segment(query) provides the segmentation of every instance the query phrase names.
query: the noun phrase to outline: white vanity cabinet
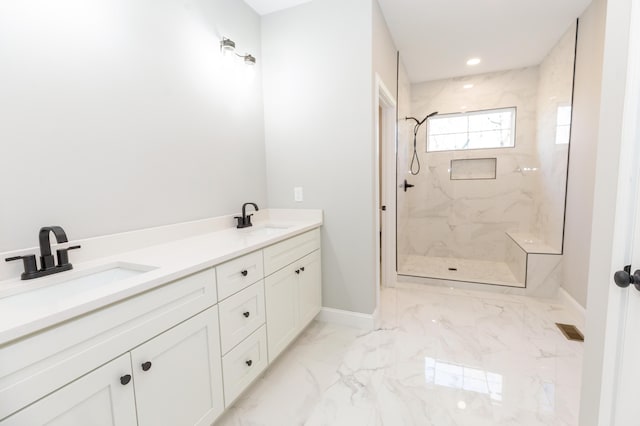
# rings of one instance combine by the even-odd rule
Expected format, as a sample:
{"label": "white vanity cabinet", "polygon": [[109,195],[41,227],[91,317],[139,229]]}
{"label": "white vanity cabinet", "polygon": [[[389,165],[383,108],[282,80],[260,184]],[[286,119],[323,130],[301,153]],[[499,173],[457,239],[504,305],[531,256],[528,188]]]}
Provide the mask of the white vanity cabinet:
{"label": "white vanity cabinet", "polygon": [[313,320],[320,311],[322,302],[321,285],[321,261],[320,250],[316,250],[298,261],[297,263],[301,272],[297,274],[298,278],[298,300],[299,304],[298,315],[298,322],[300,331]]}
{"label": "white vanity cabinet", "polygon": [[42,329],[0,346],[0,426],[47,425],[76,426],[140,426],[211,425],[226,408],[230,406],[315,317],[321,305],[320,229],[315,229],[206,269],[68,320]]}
{"label": "white vanity cabinet", "polygon": [[[169,355],[188,363],[199,362],[211,376],[211,382],[221,383],[219,337],[215,270],[210,268],[79,317],[59,324],[0,347],[0,425],[14,424],[14,416],[22,416],[21,409],[36,401],[40,402],[28,407],[29,415],[47,416],[48,404],[38,405],[61,392],[70,398],[55,396],[57,408],[74,411],[76,406],[96,403],[100,398],[79,404],[73,390],[81,378],[89,377],[124,354],[129,359],[131,350],[134,355],[147,348],[162,344]],[[115,396],[127,386],[111,388],[125,372],[116,372],[115,376],[100,384],[90,381],[91,385],[106,389]],[[178,383],[187,394],[192,391],[185,386],[193,386],[194,391],[200,391],[202,385],[196,382]],[[171,388],[159,388],[152,391],[162,399],[172,392]],[[128,360],[127,373],[142,381],[139,373]],[[220,399],[215,407],[223,407],[221,387],[212,398]],[[198,327],[197,338],[187,339],[193,326]],[[68,420],[64,424],[81,425],[94,423]],[[176,362],[170,374],[181,374]],[[210,366],[199,361],[210,356]],[[21,424],[36,425],[40,422]],[[161,363],[171,358],[165,357]],[[133,379],[129,387],[133,387]]]}
{"label": "white vanity cabinet", "polygon": [[266,248],[265,253],[265,271],[275,271],[265,278],[265,298],[267,317],[267,329],[269,362],[273,361],[315,317],[321,308],[321,290],[320,235],[318,229],[309,232]]}
{"label": "white vanity cabinet", "polygon": [[86,375],[3,421],[1,425],[89,425],[138,426],[210,425],[224,409],[220,350],[218,334],[218,308],[214,306]]}
{"label": "white vanity cabinet", "polygon": [[100,426],[137,426],[130,357],[128,353],[119,357],[33,404],[1,422],[3,426],[49,425],[54,426],[85,425]]}
{"label": "white vanity cabinet", "polygon": [[214,306],[156,337],[131,351],[131,358],[138,419],[138,426],[210,425],[224,409],[220,349],[218,329],[218,307]]}

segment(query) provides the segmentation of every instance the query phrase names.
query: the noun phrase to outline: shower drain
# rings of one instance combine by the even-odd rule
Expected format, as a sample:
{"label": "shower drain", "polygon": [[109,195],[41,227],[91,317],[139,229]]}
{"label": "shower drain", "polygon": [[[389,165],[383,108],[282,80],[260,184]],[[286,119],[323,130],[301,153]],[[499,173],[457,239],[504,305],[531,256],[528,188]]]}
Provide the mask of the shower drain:
{"label": "shower drain", "polygon": [[568,324],[555,323],[561,331],[566,338],[570,340],[583,342],[584,338],[583,334],[578,330],[576,326]]}

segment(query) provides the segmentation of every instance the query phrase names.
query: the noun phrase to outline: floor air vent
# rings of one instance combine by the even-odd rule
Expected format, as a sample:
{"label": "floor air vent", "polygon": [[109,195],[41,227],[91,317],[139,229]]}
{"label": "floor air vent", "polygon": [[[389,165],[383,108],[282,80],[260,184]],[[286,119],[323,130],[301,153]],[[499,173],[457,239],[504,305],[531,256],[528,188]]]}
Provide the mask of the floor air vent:
{"label": "floor air vent", "polygon": [[570,340],[584,342],[584,336],[574,325],[557,323],[556,324],[566,338]]}

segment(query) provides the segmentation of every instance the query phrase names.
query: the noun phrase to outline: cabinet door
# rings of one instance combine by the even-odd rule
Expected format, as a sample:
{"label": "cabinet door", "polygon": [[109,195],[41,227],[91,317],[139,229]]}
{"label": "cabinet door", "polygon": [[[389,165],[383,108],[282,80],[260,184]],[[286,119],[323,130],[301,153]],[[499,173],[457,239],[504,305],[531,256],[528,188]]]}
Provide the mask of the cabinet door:
{"label": "cabinet door", "polygon": [[133,388],[133,383],[131,379],[131,364],[129,354],[127,353],[95,370],[13,415],[0,422],[2,426],[46,425],[59,426],[136,426],[136,412]]}
{"label": "cabinet door", "polygon": [[211,425],[223,410],[221,362],[217,305],[157,336],[131,352],[134,375],[135,393],[139,426]]}
{"label": "cabinet door", "polygon": [[322,301],[321,286],[321,260],[320,251],[319,249],[299,260],[298,263],[300,272],[299,277],[298,291],[299,297],[299,322],[298,320],[299,331],[310,323],[320,311]]}
{"label": "cabinet door", "polygon": [[295,272],[295,265],[290,265],[265,278],[265,297],[267,321],[267,334],[269,362],[272,362],[295,337],[298,330],[297,320],[298,298],[297,290],[298,282],[298,276]]}

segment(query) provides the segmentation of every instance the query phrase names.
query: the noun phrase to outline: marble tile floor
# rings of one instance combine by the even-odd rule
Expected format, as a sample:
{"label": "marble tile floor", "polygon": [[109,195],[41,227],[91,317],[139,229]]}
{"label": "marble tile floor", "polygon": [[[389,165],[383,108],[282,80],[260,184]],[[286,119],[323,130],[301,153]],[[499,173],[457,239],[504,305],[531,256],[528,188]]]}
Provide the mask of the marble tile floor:
{"label": "marble tile floor", "polygon": [[[523,283],[520,283],[506,263],[502,262],[444,257],[409,255],[400,267],[399,273],[403,275],[459,281],[523,287]],[[452,271],[448,268],[455,268],[456,270]]]}
{"label": "marble tile floor", "polygon": [[408,425],[463,426],[516,425],[521,426],[556,425],[577,425],[583,344],[566,340],[555,327],[554,322],[575,322],[559,303],[549,300],[465,290],[423,286],[403,283],[401,287],[384,289],[382,293],[380,327],[371,333],[336,325],[314,322],[215,425],[223,425],[346,425]]}

